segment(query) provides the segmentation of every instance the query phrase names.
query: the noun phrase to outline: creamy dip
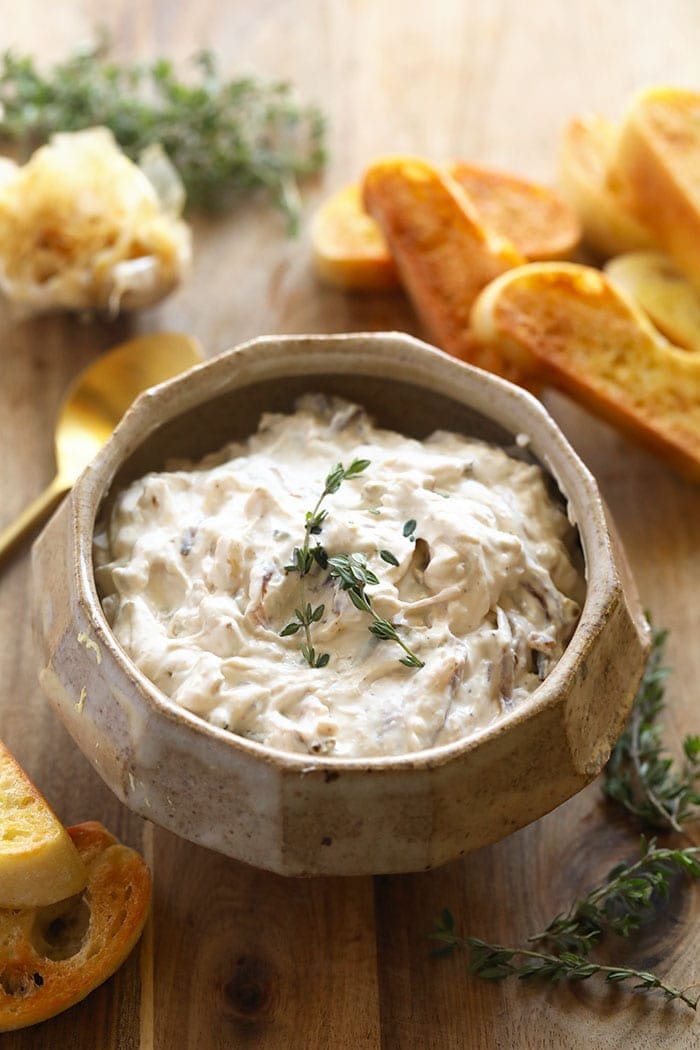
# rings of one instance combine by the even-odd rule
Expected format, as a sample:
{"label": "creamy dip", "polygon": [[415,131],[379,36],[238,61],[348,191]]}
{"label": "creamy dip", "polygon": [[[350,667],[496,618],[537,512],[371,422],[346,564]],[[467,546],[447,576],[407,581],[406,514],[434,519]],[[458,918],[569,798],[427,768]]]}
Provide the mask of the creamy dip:
{"label": "creamy dip", "polygon": [[[483,442],[440,430],[422,442],[374,426],[361,407],[311,394],[301,399],[293,415],[264,414],[256,434],[200,461],[144,476],[120,493],[95,540],[96,577],[106,615],[119,642],[143,673],[174,701],[217,726],[278,749],[338,757],[400,755],[467,737],[527,698],[557,662],[576,624],[584,583],[571,558],[573,531],[560,507],[549,496],[542,470]],[[317,652],[330,654],[326,667],[310,667],[301,654],[302,633],[280,637],[299,603],[299,574],[284,570],[304,540],[305,514],[314,507],[333,464],[369,459],[369,466],[324,500],[327,516],[317,537],[329,555],[361,553],[380,583],[366,588],[377,614],[393,622],[401,638],[425,664],[420,669],[402,666],[400,646],[369,633],[370,620],[319,564],[304,578],[308,601],[325,609],[310,629]],[[382,560],[381,551],[390,551],[399,565]]]}

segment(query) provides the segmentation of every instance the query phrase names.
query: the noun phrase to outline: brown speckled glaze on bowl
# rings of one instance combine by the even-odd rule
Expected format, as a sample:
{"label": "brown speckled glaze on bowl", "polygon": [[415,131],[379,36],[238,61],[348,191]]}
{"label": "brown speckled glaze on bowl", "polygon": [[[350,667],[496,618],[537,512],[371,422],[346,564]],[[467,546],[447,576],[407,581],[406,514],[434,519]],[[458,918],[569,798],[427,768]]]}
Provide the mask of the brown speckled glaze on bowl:
{"label": "brown speckled glaze on bowl", "polygon": [[[650,643],[636,593],[595,483],[541,404],[526,392],[399,333],[264,338],[243,345],[141,395],[39,538],[33,551],[35,628],[41,655],[41,685],[79,747],[113,791],[129,808],[186,838],[253,865],[290,875],[407,872],[434,867],[500,838],[552,810],[598,775],[626,719]],[[95,519],[109,494],[172,456],[200,456],[254,431],[261,411],[291,409],[295,397],[307,390],[340,394],[363,403],[381,424],[420,438],[439,426],[510,445],[515,434],[526,433],[533,454],[557,481],[578,527],[586,565],[587,595],[580,621],[564,656],[530,699],[472,738],[412,755],[348,760],[283,753],[220,730],[174,704],[139,671],[117,643],[102,613],[93,578],[92,544]]]}

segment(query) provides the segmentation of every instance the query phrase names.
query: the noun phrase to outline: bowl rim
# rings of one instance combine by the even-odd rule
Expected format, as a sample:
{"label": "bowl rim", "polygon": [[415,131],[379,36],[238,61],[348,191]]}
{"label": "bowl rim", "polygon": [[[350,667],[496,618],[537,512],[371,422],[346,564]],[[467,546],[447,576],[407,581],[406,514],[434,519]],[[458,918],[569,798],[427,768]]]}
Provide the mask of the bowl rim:
{"label": "bowl rim", "polygon": [[[247,340],[140,394],[125,414],[112,435],[75,484],[70,495],[73,526],[73,563],[83,609],[100,641],[125,676],[131,679],[151,713],[214,744],[286,770],[302,773],[385,772],[434,767],[463,756],[561,701],[562,692],[591,648],[604,623],[619,584],[603,501],[593,476],[541,402],[529,392],[500,377],[455,358],[407,333],[393,331],[302,335],[266,335]],[[404,354],[414,359],[412,364],[421,365],[424,379],[443,378],[428,387],[510,429],[500,416],[459,397],[465,386],[480,387],[493,403],[503,400],[513,411],[522,413],[524,425],[512,434],[526,433],[530,444],[529,421],[548,445],[534,454],[539,464],[553,478],[567,506],[569,519],[578,531],[585,562],[586,595],[576,629],[557,664],[529,698],[470,735],[442,745],[402,755],[338,757],[283,751],[219,728],[170,699],[135,664],[117,640],[106,620],[98,594],[93,571],[93,535],[98,513],[120,467],[161,425],[225,392],[241,389],[267,378],[348,374],[382,376],[371,364],[397,362]],[[231,382],[206,391],[205,396],[186,399],[199,377],[214,375],[227,363],[239,365],[230,369]],[[160,417],[157,412],[183,395],[185,402]],[[269,374],[254,374],[248,366],[259,366],[266,354]],[[347,356],[346,368],[338,368],[338,353]],[[421,387],[415,377],[408,376],[407,383]],[[541,444],[540,438],[532,438],[532,446]],[[279,362],[286,356],[285,367],[279,370]],[[457,396],[444,388],[457,388]]]}

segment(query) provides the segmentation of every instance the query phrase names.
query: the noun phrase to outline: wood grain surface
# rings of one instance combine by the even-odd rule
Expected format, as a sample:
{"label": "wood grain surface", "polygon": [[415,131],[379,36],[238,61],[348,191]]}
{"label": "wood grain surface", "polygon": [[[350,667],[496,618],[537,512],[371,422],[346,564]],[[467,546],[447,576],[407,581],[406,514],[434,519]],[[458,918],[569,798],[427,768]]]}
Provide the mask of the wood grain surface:
{"label": "wood grain surface", "polygon": [[[0,732],[67,824],[95,817],[147,856],[155,875],[155,911],[142,943],[116,977],[66,1014],[33,1030],[1,1037],[2,1050],[161,1050],[379,1048],[390,1050],[619,1048],[685,1050],[700,1046],[700,1022],[687,1008],[590,984],[550,988],[488,983],[467,977],[465,959],[430,960],[425,933],[442,906],[450,905],[464,931],[509,943],[524,938],[636,848],[636,832],[604,804],[597,784],[530,827],[443,870],[413,876],[297,881],[260,873],[185,843],[129,814],[100,782],[39,694],[29,618],[29,568],[26,546],[0,575]],[[552,182],[558,133],[568,116],[590,108],[615,118],[632,88],[656,80],[699,86],[700,12],[695,1],[560,0],[437,0],[413,6],[399,0],[133,1],[63,0],[62,4],[1,0],[0,46],[16,46],[53,61],[106,25],[120,57],[169,54],[179,61],[204,45],[216,50],[226,73],[247,69],[292,80],[330,114],[330,160],[324,179],[306,193],[307,215],[328,190],[352,180],[375,155],[401,151],[474,160]],[[175,327],[199,336],[210,355],[256,333],[418,328],[401,296],[352,297],[318,287],[310,271],[307,237],[288,242],[279,218],[263,205],[251,205],[222,221],[197,222],[194,275],[181,293],[134,321],[107,326],[54,317],[18,323],[0,305],[0,524],[6,523],[52,476],[52,422],[70,378],[104,348],[135,331]],[[646,606],[672,631],[669,656],[674,666],[666,733],[672,746],[700,723],[700,491],[679,482],[654,460],[561,397],[546,402],[597,477],[623,538]],[[678,893],[661,918],[616,957],[657,969],[678,985],[700,981],[700,891]]]}

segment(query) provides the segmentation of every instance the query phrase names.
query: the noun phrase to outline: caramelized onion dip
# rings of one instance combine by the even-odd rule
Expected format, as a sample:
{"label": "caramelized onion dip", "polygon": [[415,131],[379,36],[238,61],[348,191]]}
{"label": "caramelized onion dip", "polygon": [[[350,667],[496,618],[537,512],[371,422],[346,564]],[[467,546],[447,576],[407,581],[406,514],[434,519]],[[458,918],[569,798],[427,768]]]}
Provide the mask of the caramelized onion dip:
{"label": "caramelized onion dip", "polygon": [[[550,495],[541,469],[478,440],[439,430],[423,441],[375,427],[363,409],[344,401],[309,394],[299,400],[294,414],[264,414],[255,434],[195,463],[176,463],[167,471],[148,474],[118,494],[95,538],[96,579],[107,618],[118,641],[142,672],[176,703],[223,729],[280,750],[336,757],[402,755],[468,737],[527,699],[558,661],[576,625],[585,586],[577,561],[575,534],[559,504]],[[380,582],[366,588],[376,614],[390,621],[424,667],[404,667],[398,644],[370,634],[371,615],[355,606],[328,569],[317,563],[304,579],[306,600],[324,613],[310,628],[316,652],[330,654],[325,667],[310,667],[302,653],[303,631],[281,637],[300,603],[300,576],[285,569],[304,542],[305,515],[314,508],[334,464],[367,459],[370,465],[323,500],[327,516],[312,543],[320,542],[328,555],[359,553]],[[398,564],[388,563],[379,552],[389,552]]]}

